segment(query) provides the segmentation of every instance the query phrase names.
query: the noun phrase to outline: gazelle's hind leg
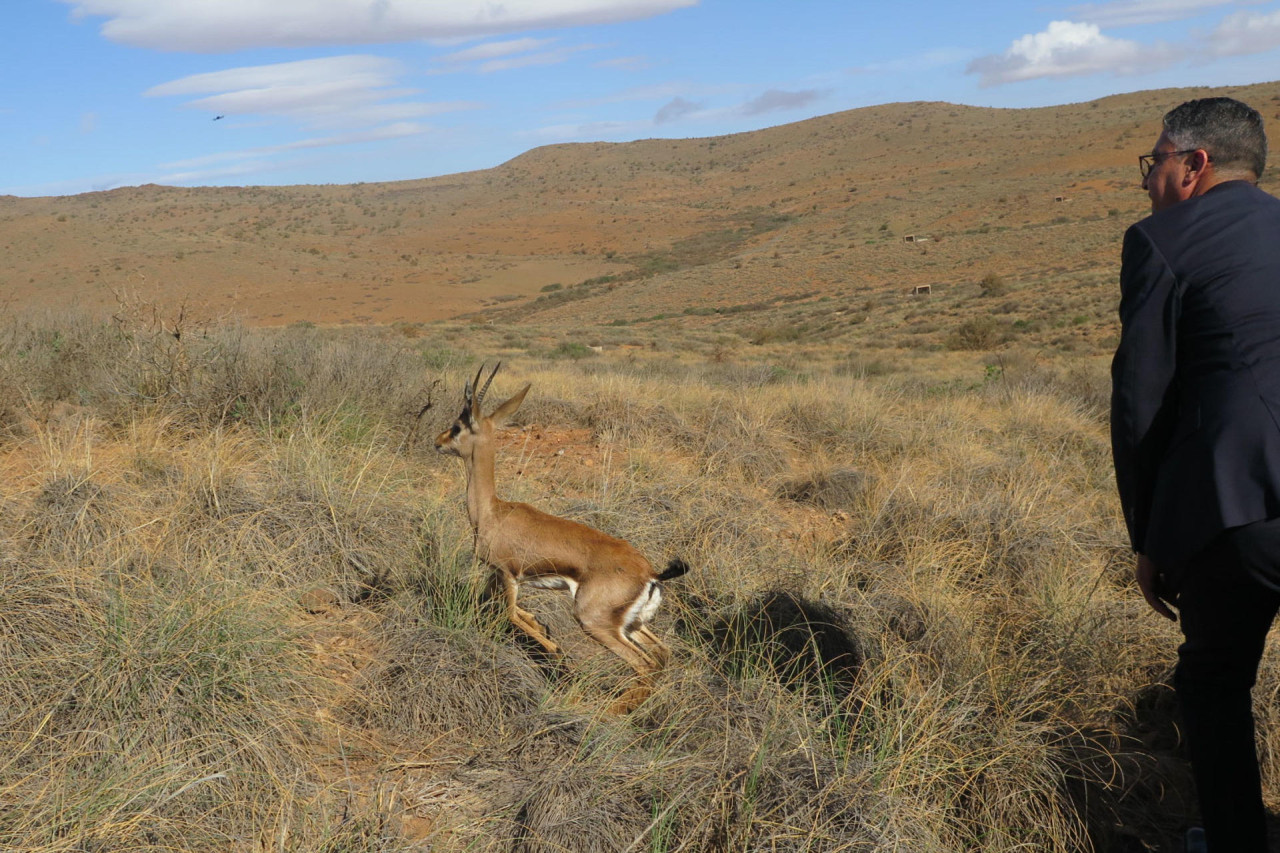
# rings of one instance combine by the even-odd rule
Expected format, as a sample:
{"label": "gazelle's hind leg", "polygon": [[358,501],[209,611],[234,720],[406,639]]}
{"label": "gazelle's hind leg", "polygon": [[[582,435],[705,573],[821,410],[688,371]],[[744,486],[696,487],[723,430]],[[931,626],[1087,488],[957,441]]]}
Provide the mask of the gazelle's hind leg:
{"label": "gazelle's hind leg", "polygon": [[[635,681],[610,708],[610,713],[629,713],[652,694],[654,676],[666,661],[651,652],[651,644],[642,645],[635,636],[635,631],[629,633],[621,620],[626,607],[609,606],[602,603],[584,606],[584,597],[579,596],[575,613],[585,633],[593,639],[623,659],[636,673]],[[656,637],[645,629],[645,634],[656,642]],[[659,649],[665,651],[659,642]]]}
{"label": "gazelle's hind leg", "polygon": [[665,662],[654,659],[645,648],[628,636],[621,626],[607,626],[593,627],[584,622],[583,627],[587,634],[626,661],[635,671],[636,675],[633,682],[609,708],[611,714],[628,714],[652,695],[655,676]]}
{"label": "gazelle's hind leg", "polygon": [[635,617],[650,590],[648,584],[616,584],[606,577],[603,583],[582,582],[576,589],[574,595],[574,615],[587,635],[626,661],[639,675],[645,675],[661,667],[641,644],[629,636],[628,623],[634,623]]}
{"label": "gazelle's hind leg", "polygon": [[670,658],[670,650],[644,623],[632,629],[631,639],[644,647],[649,656],[655,661],[659,669],[665,668]]}
{"label": "gazelle's hind leg", "polygon": [[502,591],[507,605],[508,615],[511,622],[531,637],[551,654],[559,654],[559,648],[547,635],[543,627],[532,613],[519,607],[517,601],[519,587],[515,579],[506,571],[496,569],[496,575],[502,586]]}
{"label": "gazelle's hind leg", "polygon": [[645,648],[631,638],[627,637],[619,625],[589,620],[585,615],[579,618],[584,631],[592,638],[623,659],[642,677],[660,669],[660,665],[648,652]]}

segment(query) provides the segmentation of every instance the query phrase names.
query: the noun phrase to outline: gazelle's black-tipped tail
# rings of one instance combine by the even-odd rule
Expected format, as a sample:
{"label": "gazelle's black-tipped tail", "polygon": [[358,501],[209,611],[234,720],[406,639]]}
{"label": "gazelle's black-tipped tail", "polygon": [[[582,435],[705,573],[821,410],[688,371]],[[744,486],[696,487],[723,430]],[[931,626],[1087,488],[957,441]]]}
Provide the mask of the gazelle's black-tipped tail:
{"label": "gazelle's black-tipped tail", "polygon": [[690,568],[686,562],[679,558],[674,558],[669,563],[667,569],[658,576],[658,579],[662,581],[668,581],[682,576],[688,572]]}

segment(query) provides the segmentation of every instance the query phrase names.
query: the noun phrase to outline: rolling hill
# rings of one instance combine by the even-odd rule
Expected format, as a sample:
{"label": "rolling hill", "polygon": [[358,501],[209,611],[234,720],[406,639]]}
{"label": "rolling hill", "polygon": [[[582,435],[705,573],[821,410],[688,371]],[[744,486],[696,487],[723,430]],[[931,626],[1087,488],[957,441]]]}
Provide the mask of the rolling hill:
{"label": "rolling hill", "polygon": [[[944,347],[963,323],[978,321],[978,345],[1022,338],[1036,346],[1102,352],[1114,341],[1115,268],[1122,229],[1147,212],[1134,158],[1151,147],[1164,109],[1211,90],[1163,90],[1120,95],[1086,103],[1022,110],[976,108],[942,103],[903,103],[853,110],[750,133],[702,139],[560,145],[538,148],[490,170],[386,184],[223,188],[132,187],[68,197],[0,199],[0,280],[12,309],[75,305],[97,312],[128,300],[192,306],[208,317],[235,317],[251,324],[420,324],[449,319],[536,325],[599,338],[601,328],[659,324],[656,333],[707,327],[757,340],[806,337],[882,347]],[[1274,83],[1219,90],[1260,106],[1274,124],[1280,102]],[[928,300],[909,298],[919,285],[930,285]]]}

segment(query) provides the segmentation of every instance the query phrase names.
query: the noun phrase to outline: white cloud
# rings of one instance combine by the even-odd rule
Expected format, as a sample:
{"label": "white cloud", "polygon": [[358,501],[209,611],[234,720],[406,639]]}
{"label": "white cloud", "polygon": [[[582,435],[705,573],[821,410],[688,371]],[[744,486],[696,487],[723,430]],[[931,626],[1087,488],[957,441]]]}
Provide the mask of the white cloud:
{"label": "white cloud", "polygon": [[459,64],[492,60],[540,49],[554,43],[555,39],[522,38],[498,42],[490,42],[445,55],[439,58],[439,62]]}
{"label": "white cloud", "polygon": [[580,52],[594,49],[593,45],[581,45],[573,47],[565,47],[554,50],[514,57],[491,60],[480,64],[478,70],[482,73],[490,73],[531,67],[555,65],[566,61],[573,55]]}
{"label": "white cloud", "polygon": [[161,164],[156,168],[162,172],[145,179],[146,182],[166,184],[197,184],[209,181],[271,171],[279,165],[278,155],[300,151],[406,138],[426,134],[429,129],[421,124],[402,122],[368,130],[322,137],[315,137],[277,145],[223,152],[184,160]]}
{"label": "white cloud", "polygon": [[175,171],[153,175],[145,179],[145,183],[154,183],[164,185],[199,185],[217,179],[229,179],[267,171],[271,168],[272,164],[266,161],[242,161],[224,167],[182,171]]}
{"label": "white cloud", "polygon": [[152,97],[202,95],[186,105],[220,115],[266,115],[289,118],[311,127],[347,127],[413,119],[474,106],[466,103],[432,103],[403,99],[419,94],[417,90],[395,87],[402,65],[392,60],[372,56],[353,55],[259,66],[245,67],[189,76],[153,87],[144,94]]}
{"label": "white cloud", "polygon": [[1184,19],[1195,16],[1214,8],[1232,4],[1236,0],[1116,0],[1116,2],[1083,4],[1069,9],[1072,19],[1095,24],[1105,27],[1113,27],[1150,24]]}
{"label": "white cloud", "polygon": [[316,137],[270,146],[218,153],[190,159],[161,164],[159,168],[167,170],[186,170],[199,169],[223,162],[262,158],[285,152],[390,140],[422,135],[428,131],[426,127],[417,123],[401,122],[369,130],[323,137]]}
{"label": "white cloud", "polygon": [[697,0],[434,0],[190,0],[60,0],[72,6],[75,17],[105,17],[101,32],[110,40],[141,47],[202,52],[219,52],[270,46],[290,47],[338,44],[363,44],[487,37],[528,30],[618,23],[660,15],[696,4]]}
{"label": "white cloud", "polygon": [[652,66],[651,62],[646,56],[635,56],[620,57],[612,59],[605,60],[595,63],[595,67],[613,69],[627,71],[639,71],[646,70]]}
{"label": "white cloud", "polygon": [[626,138],[652,132],[652,123],[645,121],[602,121],[577,124],[565,124],[546,126],[530,131],[520,132],[518,136],[535,139],[544,142],[594,141],[611,138]]}
{"label": "white cloud", "polygon": [[329,58],[296,61],[269,65],[244,67],[193,75],[156,86],[147,91],[148,95],[184,95],[233,89],[278,88],[300,86],[314,83],[341,80],[366,88],[373,88],[388,85],[402,68],[398,62],[380,57],[365,55],[348,55]]}
{"label": "white cloud", "polygon": [[749,116],[759,115],[770,112],[790,110],[804,107],[822,97],[822,93],[815,90],[809,90],[792,92],[776,90],[769,90],[748,102],[742,106],[742,114]]}
{"label": "white cloud", "polygon": [[987,86],[1046,77],[1074,76],[1104,72],[1120,74],[1147,71],[1170,64],[1180,57],[1166,45],[1145,45],[1104,35],[1096,24],[1054,20],[1043,32],[1023,36],[1015,41],[1003,54],[982,57],[970,63],[966,72],[980,74],[980,85]]}
{"label": "white cloud", "polygon": [[970,59],[973,55],[973,51],[954,48],[942,48],[935,50],[878,63],[874,63],[852,69],[853,73],[903,73],[934,69],[951,65]]}
{"label": "white cloud", "polygon": [[680,99],[742,97],[745,88],[740,84],[728,84],[708,85],[685,80],[666,82],[648,86],[628,88],[599,98],[571,99],[555,103],[556,109],[577,110],[588,110],[607,105],[634,102],[652,101],[664,103]]}
{"label": "white cloud", "polygon": [[491,73],[530,67],[555,65],[566,61],[576,53],[595,49],[594,45],[563,46],[548,50],[539,50],[555,43],[556,39],[542,39],[524,38],[479,45],[439,57],[439,67],[428,73],[437,74],[471,70],[481,73]]}
{"label": "white cloud", "polygon": [[674,121],[703,109],[703,105],[689,101],[681,97],[676,97],[658,110],[654,117],[654,124],[662,124]]}
{"label": "white cloud", "polygon": [[1215,57],[1234,56],[1265,52],[1280,46],[1280,10],[1269,13],[1252,13],[1240,12],[1226,16],[1207,38],[1207,51]]}

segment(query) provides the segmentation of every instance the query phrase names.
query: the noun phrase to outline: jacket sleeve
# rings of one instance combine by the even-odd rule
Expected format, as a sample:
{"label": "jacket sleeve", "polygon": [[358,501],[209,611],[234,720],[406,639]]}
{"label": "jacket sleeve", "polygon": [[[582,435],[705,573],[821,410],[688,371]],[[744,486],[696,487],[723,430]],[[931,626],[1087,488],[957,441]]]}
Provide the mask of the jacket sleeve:
{"label": "jacket sleeve", "polygon": [[1111,439],[1117,483],[1132,547],[1143,554],[1155,482],[1175,420],[1176,335],[1180,310],[1180,287],[1163,255],[1139,225],[1131,226],[1125,235],[1122,254],[1120,315],[1122,336],[1112,363]]}

